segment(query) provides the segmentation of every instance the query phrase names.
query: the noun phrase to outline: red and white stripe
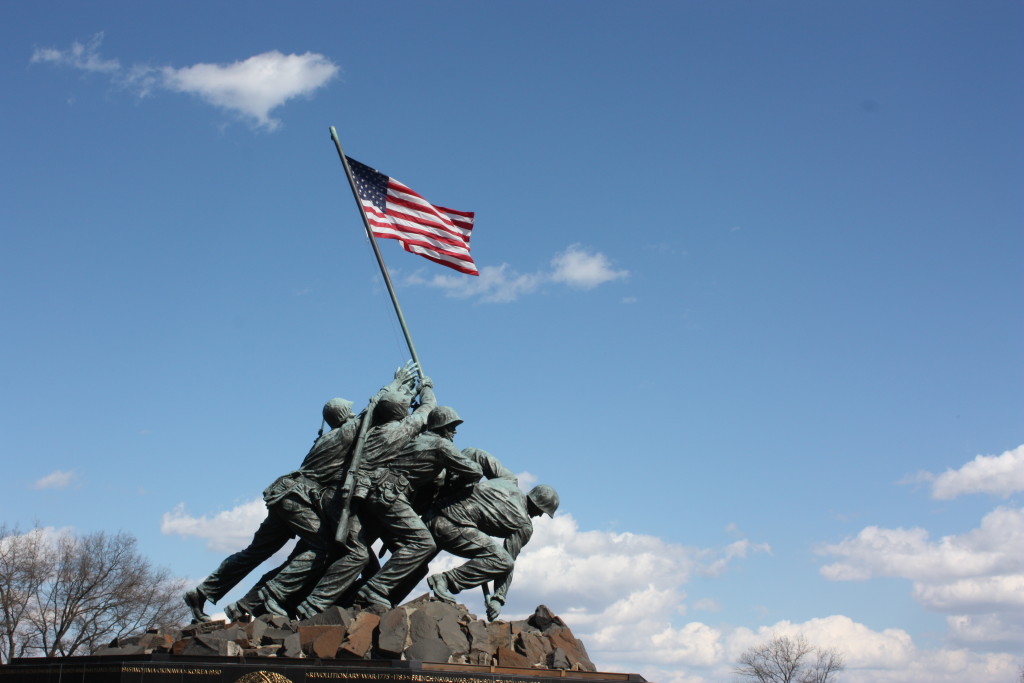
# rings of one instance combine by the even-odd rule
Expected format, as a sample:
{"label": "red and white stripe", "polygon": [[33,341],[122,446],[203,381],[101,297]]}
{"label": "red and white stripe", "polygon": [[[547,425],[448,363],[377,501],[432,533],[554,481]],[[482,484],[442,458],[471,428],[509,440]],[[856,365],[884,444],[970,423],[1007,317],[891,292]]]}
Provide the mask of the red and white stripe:
{"label": "red and white stripe", "polygon": [[470,255],[469,244],[475,214],[432,205],[420,195],[395,179],[389,177],[387,189],[386,209],[383,213],[369,201],[363,200],[362,204],[374,235],[378,238],[397,239],[405,250],[469,275],[480,275]]}

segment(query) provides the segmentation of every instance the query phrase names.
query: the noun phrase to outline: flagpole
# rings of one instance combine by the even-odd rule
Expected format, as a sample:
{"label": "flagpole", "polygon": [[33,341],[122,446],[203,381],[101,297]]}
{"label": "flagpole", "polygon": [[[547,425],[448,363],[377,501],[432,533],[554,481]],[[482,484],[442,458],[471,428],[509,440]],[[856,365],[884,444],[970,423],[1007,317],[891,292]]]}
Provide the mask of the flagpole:
{"label": "flagpole", "polygon": [[330,126],[330,133],[349,182],[350,188],[361,215],[366,233],[372,247],[381,272],[403,332],[412,359],[417,365],[419,378],[422,380],[424,373],[393,286],[381,253],[377,244],[357,190],[353,176],[334,126]]}

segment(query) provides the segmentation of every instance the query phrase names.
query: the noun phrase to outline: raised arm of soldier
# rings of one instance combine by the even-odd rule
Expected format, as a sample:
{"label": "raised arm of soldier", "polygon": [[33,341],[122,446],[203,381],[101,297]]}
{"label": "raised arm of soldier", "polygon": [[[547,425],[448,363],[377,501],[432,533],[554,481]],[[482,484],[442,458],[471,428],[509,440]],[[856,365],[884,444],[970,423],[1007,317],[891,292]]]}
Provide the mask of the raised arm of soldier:
{"label": "raised arm of soldier", "polygon": [[430,412],[436,405],[436,399],[433,390],[433,381],[425,375],[420,382],[419,393],[419,404],[411,414],[407,412],[409,407],[408,396],[399,392],[394,392],[383,397],[378,403],[379,416],[375,411],[374,422],[379,425],[383,425],[385,439],[389,445],[398,445],[406,443],[424,430]]}
{"label": "raised arm of soldier", "polygon": [[[350,454],[350,450],[359,431],[360,419],[356,419],[352,409],[354,404],[346,399],[333,398],[323,406],[323,420],[331,430],[318,439],[300,466],[300,471],[324,486],[336,485],[343,474],[343,468]],[[398,368],[395,372],[393,381],[381,388],[371,400],[371,405],[382,396],[395,392],[414,392],[418,366],[411,359],[402,367]]]}
{"label": "raised arm of soldier", "polygon": [[481,463],[468,456],[449,442],[440,449],[443,458],[447,481],[464,486],[471,486],[485,476],[486,471]]}
{"label": "raised arm of soldier", "polygon": [[422,376],[420,380],[419,391],[420,404],[414,414],[422,412],[423,425],[426,425],[426,417],[429,413],[437,404],[433,389],[433,382],[431,378],[427,376]]}
{"label": "raised arm of soldier", "polygon": [[367,434],[360,471],[367,472],[383,465],[397,454],[402,447],[421,433],[426,427],[429,414],[436,405],[431,379],[425,376],[421,379],[419,391],[420,403],[413,412],[409,414],[410,401],[408,395],[398,392],[388,393],[377,400],[372,417],[373,426]]}
{"label": "raised arm of soldier", "polygon": [[490,480],[501,479],[508,480],[518,484],[518,480],[514,473],[506,467],[494,456],[485,450],[471,447],[462,450],[462,454],[479,465],[483,473],[483,477]]}
{"label": "raised arm of soldier", "polygon": [[382,388],[377,394],[376,398],[379,398],[388,393],[395,392],[401,393],[411,398],[416,394],[416,384],[419,374],[419,367],[417,363],[410,359],[404,366],[396,369],[393,382]]}

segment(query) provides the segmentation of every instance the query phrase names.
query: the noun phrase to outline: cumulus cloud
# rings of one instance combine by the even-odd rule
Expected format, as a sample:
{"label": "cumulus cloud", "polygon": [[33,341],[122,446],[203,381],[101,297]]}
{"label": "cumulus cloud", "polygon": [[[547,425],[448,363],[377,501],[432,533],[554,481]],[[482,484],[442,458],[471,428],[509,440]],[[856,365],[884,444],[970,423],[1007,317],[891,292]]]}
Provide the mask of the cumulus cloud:
{"label": "cumulus cloud", "polygon": [[673,665],[697,668],[713,667],[724,660],[723,632],[702,622],[690,622],[676,628],[668,620],[657,618],[665,601],[677,602],[680,596],[660,591],[648,590],[613,604],[602,616],[604,626],[586,637],[584,641],[599,649],[604,657],[621,662],[644,660],[661,666]]}
{"label": "cumulus cloud", "polygon": [[1024,491],[1024,444],[999,455],[979,455],[955,471],[950,469],[938,475],[927,473],[922,477],[932,483],[932,497],[941,500],[950,500],[962,495],[984,493],[1000,496],[1005,498],[1014,493]]}
{"label": "cumulus cloud", "polygon": [[[673,683],[732,680],[734,663],[742,652],[775,636],[804,636],[811,645],[835,649],[844,657],[847,667],[840,678],[847,683],[916,683],[923,681],[942,683],[998,683],[1013,679],[1017,669],[1016,657],[1006,653],[982,653],[955,646],[935,649],[924,649],[917,646],[908,632],[897,628],[875,630],[844,615],[816,618],[800,623],[784,621],[751,629],[744,627],[721,628],[694,621],[678,627],[669,626],[649,634],[643,643],[629,637],[635,627],[648,628],[645,617],[637,611],[625,610],[623,616],[630,620],[583,637],[585,643],[595,643],[598,656],[592,656],[604,668],[610,660],[615,663],[608,670],[637,672],[651,680]],[[656,601],[670,596],[654,595],[646,607],[657,612]],[[615,618],[614,612],[609,610],[606,618]]]}
{"label": "cumulus cloud", "polygon": [[229,64],[212,64],[202,63],[178,69],[167,67],[161,69],[164,86],[172,90],[193,94],[216,106],[239,113],[255,121],[259,125],[274,130],[280,122],[269,117],[270,112],[294,97],[309,95],[332,79],[338,71],[338,67],[322,55],[311,53],[285,55],[275,50]]}
{"label": "cumulus cloud", "polygon": [[37,490],[56,489],[64,489],[71,485],[78,477],[77,473],[73,470],[56,470],[35,481],[31,487]]}
{"label": "cumulus cloud", "polygon": [[440,289],[452,298],[472,298],[484,303],[504,303],[514,301],[520,297],[538,291],[547,284],[562,284],[575,289],[589,290],[607,282],[628,277],[628,270],[613,270],[610,259],[602,253],[574,243],[552,258],[549,269],[531,273],[519,273],[508,264],[481,267],[479,277],[470,278],[439,273],[427,279],[417,273],[406,277],[406,284],[426,285]]}
{"label": "cumulus cloud", "polygon": [[975,611],[988,610],[1015,610],[1024,615],[1024,573],[1002,575],[973,577],[939,584],[933,584],[920,582],[915,584],[913,594],[918,601],[933,609],[945,612],[965,610]]}
{"label": "cumulus cloud", "polygon": [[833,615],[822,618],[816,618],[800,624],[784,621],[771,626],[762,626],[756,631],[739,627],[729,637],[726,649],[731,659],[735,659],[742,652],[774,636],[794,637],[802,634],[812,646],[833,647],[843,655],[849,668],[900,669],[905,667],[913,660],[917,653],[910,634],[901,629],[888,629],[878,632],[843,615]]}
{"label": "cumulus cloud", "polygon": [[606,282],[627,277],[628,271],[622,270],[614,270],[609,259],[602,253],[590,251],[578,244],[574,244],[558,255],[552,260],[553,271],[551,275],[552,281],[563,283],[578,289],[591,289]]}
{"label": "cumulus cloud", "polygon": [[271,117],[271,112],[295,97],[309,96],[332,80],[339,72],[339,67],[322,55],[309,52],[302,54],[286,54],[273,50],[227,64],[200,63],[185,67],[155,66],[137,64],[125,67],[117,59],[103,59],[98,52],[104,36],[101,32],[85,43],[74,42],[69,49],[37,48],[31,58],[31,63],[46,63],[109,75],[117,84],[133,89],[142,96],[159,89],[194,95],[215,106],[235,114],[259,127],[272,130],[280,126],[280,121]]}
{"label": "cumulus cloud", "polygon": [[821,554],[838,556],[841,560],[821,567],[822,576],[834,580],[861,580],[884,576],[911,579],[914,599],[930,610],[951,614],[951,640],[963,642],[978,642],[986,636],[991,637],[988,645],[995,646],[1006,641],[1005,634],[1024,630],[1024,508],[999,507],[985,516],[978,527],[964,534],[945,536],[933,542],[925,529],[885,529],[868,526],[855,537],[821,548]]}
{"label": "cumulus cloud", "polygon": [[835,615],[799,623],[784,621],[755,630],[737,628],[726,637],[725,649],[730,662],[746,649],[774,635],[794,637],[802,634],[812,645],[836,648],[845,658],[847,667],[841,677],[844,683],[917,683],[924,680],[933,683],[958,683],[964,681],[991,683],[1013,679],[1017,668],[1015,656],[1004,653],[979,653],[956,647],[924,649],[918,647],[907,632],[901,629],[886,629],[876,631],[843,615]]}
{"label": "cumulus cloud", "polygon": [[946,618],[947,626],[952,642],[962,645],[972,645],[979,644],[987,646],[998,644],[1017,646],[1024,641],[1024,625],[1021,621],[995,614],[984,615],[953,615]]}
{"label": "cumulus cloud", "polygon": [[205,515],[197,517],[188,513],[182,503],[164,514],[161,521],[161,532],[166,535],[175,535],[200,538],[206,541],[206,547],[212,550],[223,552],[233,552],[247,545],[255,531],[266,517],[266,507],[261,497],[232,508],[220,511],[210,516]]}
{"label": "cumulus cloud", "polygon": [[[715,627],[695,621],[681,625],[675,622],[687,611],[685,586],[694,575],[717,576],[753,552],[768,552],[768,546],[740,539],[718,547],[700,548],[673,544],[651,535],[582,530],[571,514],[561,514],[552,519],[538,519],[535,534],[517,561],[515,582],[506,610],[509,615],[524,615],[557,594],[560,606],[556,609],[589,648],[592,658],[607,670],[625,670],[643,673],[640,668],[655,666],[658,674],[650,680],[669,681],[693,681],[704,680],[693,672],[683,673],[681,667],[710,667],[721,663],[723,656],[722,633]],[[705,598],[700,603],[705,609],[717,605]]]}
{"label": "cumulus cloud", "polygon": [[831,580],[861,580],[879,576],[895,576],[929,582],[941,582],[1024,570],[1024,508],[1000,507],[984,517],[979,528],[965,534],[945,536],[934,542],[929,540],[929,533],[923,529],[886,529],[873,526],[866,527],[855,537],[821,548],[821,554],[838,556],[844,559],[822,567],[821,573]]}
{"label": "cumulus cloud", "polygon": [[742,551],[737,551],[737,542],[718,548],[697,548],[668,543],[655,536],[625,532],[582,531],[571,514],[560,514],[553,519],[543,518],[536,521],[534,536],[516,564],[516,596],[510,596],[510,605],[529,612],[547,596],[557,594],[565,607],[580,623],[593,621],[613,604],[624,605],[621,600],[657,592],[683,595],[681,588],[694,573],[717,576],[724,572],[729,564],[746,557],[749,552],[768,551],[767,545],[747,543]]}

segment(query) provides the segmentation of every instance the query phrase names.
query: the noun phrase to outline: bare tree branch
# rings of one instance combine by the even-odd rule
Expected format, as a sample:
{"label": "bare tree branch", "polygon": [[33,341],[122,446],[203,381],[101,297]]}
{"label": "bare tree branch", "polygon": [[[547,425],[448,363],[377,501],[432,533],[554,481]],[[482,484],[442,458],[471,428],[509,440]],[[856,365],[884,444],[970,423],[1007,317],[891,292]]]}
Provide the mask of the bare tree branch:
{"label": "bare tree branch", "polygon": [[184,621],[187,609],[179,598],[185,587],[183,580],[173,579],[165,569],[156,569],[138,553],[136,539],[127,534],[110,535],[100,532],[77,537],[66,533],[55,540],[46,541],[41,529],[21,535],[4,527],[0,532],[0,606],[3,610],[2,633],[5,659],[30,653],[51,656],[86,654],[116,637],[152,628],[175,626]]}
{"label": "bare tree branch", "polygon": [[42,586],[52,574],[55,557],[40,528],[23,535],[17,528],[11,528],[4,524],[0,529],[0,611],[2,615],[3,648],[0,652],[0,662],[7,663],[11,658],[24,655],[28,649],[37,645],[38,638],[31,628],[30,619],[35,597]]}
{"label": "bare tree branch", "polygon": [[835,649],[825,649],[811,646],[802,634],[792,638],[785,636],[774,636],[766,642],[744,651],[739,657],[733,672],[742,678],[763,683],[829,683],[836,680],[839,674],[845,667],[843,656]]}

